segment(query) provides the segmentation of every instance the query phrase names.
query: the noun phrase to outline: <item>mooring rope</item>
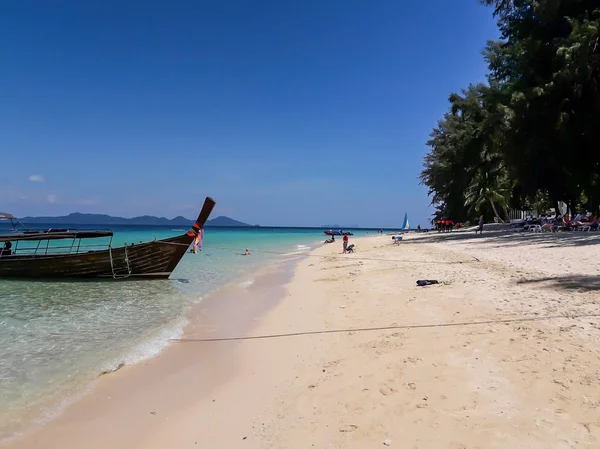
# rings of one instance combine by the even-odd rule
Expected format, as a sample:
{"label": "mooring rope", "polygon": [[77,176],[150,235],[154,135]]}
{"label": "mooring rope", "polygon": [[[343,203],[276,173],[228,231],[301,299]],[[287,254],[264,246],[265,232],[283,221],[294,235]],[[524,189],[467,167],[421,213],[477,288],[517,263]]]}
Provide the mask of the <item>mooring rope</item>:
{"label": "mooring rope", "polygon": [[[352,257],[352,260],[377,261],[403,263],[426,264],[441,264],[445,265],[454,264],[462,264],[467,263],[480,262],[480,260],[474,257],[472,260],[453,261],[423,261],[399,259],[377,258],[356,256],[356,252],[351,256],[338,254],[336,255],[325,255],[305,253],[294,253],[278,251],[254,249],[248,248],[251,253],[253,252],[286,256],[309,257],[328,259],[344,259],[348,257]],[[202,248],[222,250],[239,252],[240,255],[244,255],[245,249],[216,246],[203,245]]]}
{"label": "mooring rope", "polygon": [[401,330],[420,329],[450,327],[459,327],[513,323],[543,321],[547,321],[557,319],[569,319],[596,318],[600,317],[600,313],[595,314],[569,315],[552,315],[523,318],[510,318],[495,320],[490,320],[463,322],[445,323],[414,324],[359,328],[310,331],[273,334],[263,335],[234,337],[210,338],[190,338],[170,339],[170,341],[183,343],[206,342],[240,341],[247,340],[271,339],[312,335],[318,335],[340,333],[381,331],[392,330]]}

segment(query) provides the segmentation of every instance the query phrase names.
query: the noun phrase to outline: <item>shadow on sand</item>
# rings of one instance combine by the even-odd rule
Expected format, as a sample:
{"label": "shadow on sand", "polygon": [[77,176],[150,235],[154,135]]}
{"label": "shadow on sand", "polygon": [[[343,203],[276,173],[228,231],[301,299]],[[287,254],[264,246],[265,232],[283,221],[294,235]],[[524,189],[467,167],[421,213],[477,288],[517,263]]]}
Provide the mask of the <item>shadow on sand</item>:
{"label": "shadow on sand", "polygon": [[523,285],[532,285],[547,289],[556,290],[560,289],[565,290],[572,290],[589,292],[596,291],[600,291],[600,276],[572,275],[566,275],[568,276],[549,277],[525,280],[518,281],[518,284]]}
{"label": "shadow on sand", "polygon": [[600,245],[600,232],[595,231],[591,232],[549,232],[543,233],[521,232],[516,232],[506,228],[502,229],[489,231],[482,234],[477,234],[465,231],[442,233],[430,232],[428,239],[409,239],[404,241],[402,245],[411,244],[459,241],[475,243],[479,241],[489,244],[497,243],[497,247],[517,247],[525,249],[527,245],[543,246],[548,248],[557,247],[578,247],[594,245]]}

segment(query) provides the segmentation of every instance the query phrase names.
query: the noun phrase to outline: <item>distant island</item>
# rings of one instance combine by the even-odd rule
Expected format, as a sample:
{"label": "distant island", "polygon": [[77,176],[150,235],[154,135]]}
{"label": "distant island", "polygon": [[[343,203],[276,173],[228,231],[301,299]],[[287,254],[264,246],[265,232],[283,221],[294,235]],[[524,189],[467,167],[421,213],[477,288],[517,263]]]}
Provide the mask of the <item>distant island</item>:
{"label": "distant island", "polygon": [[[163,217],[148,216],[148,215],[130,218],[116,217],[102,214],[72,213],[66,216],[50,217],[24,217],[19,220],[25,224],[47,224],[92,225],[136,225],[175,226],[191,226],[194,221],[181,216],[170,219]],[[219,216],[206,222],[206,227],[251,227],[252,225],[235,220],[225,216]]]}

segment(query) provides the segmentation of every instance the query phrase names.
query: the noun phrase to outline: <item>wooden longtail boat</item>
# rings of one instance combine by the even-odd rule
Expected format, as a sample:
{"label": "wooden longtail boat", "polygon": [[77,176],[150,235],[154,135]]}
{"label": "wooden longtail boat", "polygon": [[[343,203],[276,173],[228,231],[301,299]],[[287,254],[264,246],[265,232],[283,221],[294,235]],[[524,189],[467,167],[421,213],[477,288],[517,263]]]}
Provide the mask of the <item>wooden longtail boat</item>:
{"label": "wooden longtail boat", "polygon": [[[66,229],[50,229],[42,231],[18,230],[15,224],[16,219],[11,214],[0,214],[0,218],[9,219],[13,225],[13,232],[0,235],[0,278],[63,278],[158,279],[167,279],[171,274],[196,237],[201,231],[215,204],[212,198],[207,197],[196,221],[187,233],[175,237],[119,247],[112,247],[113,232],[109,231],[94,231],[86,230],[70,231]],[[86,240],[109,236],[110,242],[99,250],[97,245],[87,245]],[[56,240],[66,241],[71,245],[56,247],[49,244]]]}

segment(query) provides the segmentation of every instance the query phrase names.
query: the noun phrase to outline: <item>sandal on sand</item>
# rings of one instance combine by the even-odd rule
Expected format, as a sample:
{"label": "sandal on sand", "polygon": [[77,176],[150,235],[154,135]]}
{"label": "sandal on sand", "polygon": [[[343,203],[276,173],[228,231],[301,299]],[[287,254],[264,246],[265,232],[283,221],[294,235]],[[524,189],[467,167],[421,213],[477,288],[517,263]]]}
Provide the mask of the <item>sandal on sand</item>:
{"label": "sandal on sand", "polygon": [[426,286],[435,284],[439,284],[439,281],[435,280],[416,280],[417,286]]}

